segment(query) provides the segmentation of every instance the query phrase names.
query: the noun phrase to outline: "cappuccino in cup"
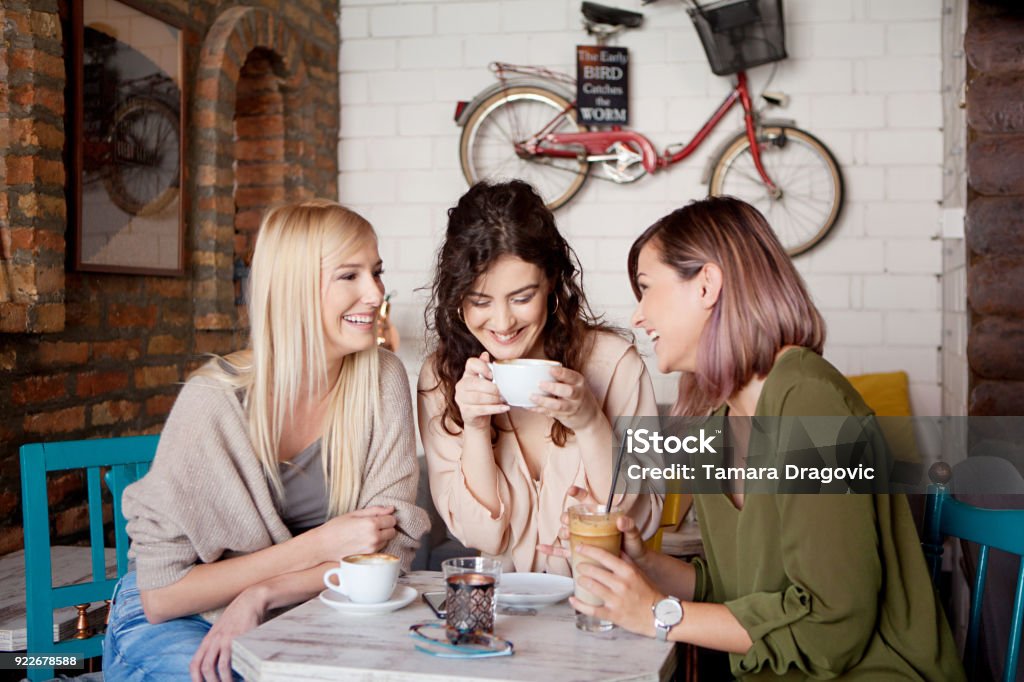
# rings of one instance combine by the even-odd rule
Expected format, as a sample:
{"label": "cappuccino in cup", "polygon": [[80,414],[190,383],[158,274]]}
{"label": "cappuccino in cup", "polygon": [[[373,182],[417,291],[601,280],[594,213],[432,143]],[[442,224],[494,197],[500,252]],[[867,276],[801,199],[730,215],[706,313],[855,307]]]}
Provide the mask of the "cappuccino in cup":
{"label": "cappuccino in cup", "polygon": [[562,366],[559,362],[550,360],[532,359],[523,358],[511,360],[501,360],[489,363],[493,379],[506,403],[516,407],[535,407],[530,397],[535,394],[546,394],[539,387],[540,383],[546,381],[554,381],[551,372],[552,368]]}
{"label": "cappuccino in cup", "polygon": [[[396,587],[401,563],[397,557],[386,553],[350,555],[342,559],[338,568],[332,568],[324,573],[324,583],[329,589],[344,595],[353,603],[378,603],[386,601],[390,598]],[[337,583],[332,579],[336,577]]]}

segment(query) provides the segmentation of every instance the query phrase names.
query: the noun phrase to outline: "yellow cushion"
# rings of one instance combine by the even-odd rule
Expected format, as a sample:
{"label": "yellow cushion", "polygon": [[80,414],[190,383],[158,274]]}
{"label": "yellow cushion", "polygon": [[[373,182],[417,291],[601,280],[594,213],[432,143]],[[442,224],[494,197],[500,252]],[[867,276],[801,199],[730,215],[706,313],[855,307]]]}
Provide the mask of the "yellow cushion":
{"label": "yellow cushion", "polygon": [[880,417],[908,417],[912,415],[909,399],[908,376],[904,371],[897,372],[868,374],[846,377],[871,409]]}
{"label": "yellow cushion", "polygon": [[692,495],[681,493],[668,493],[664,497],[662,514],[659,527],[655,535],[645,541],[645,546],[649,549],[655,551],[661,551],[662,536],[665,530],[673,531],[678,528],[692,503]]}
{"label": "yellow cushion", "polygon": [[880,417],[879,424],[888,444],[896,459],[913,462],[919,462],[921,458],[917,447],[913,427],[909,394],[908,376],[904,371],[867,374],[846,377],[860,394],[867,405]]}

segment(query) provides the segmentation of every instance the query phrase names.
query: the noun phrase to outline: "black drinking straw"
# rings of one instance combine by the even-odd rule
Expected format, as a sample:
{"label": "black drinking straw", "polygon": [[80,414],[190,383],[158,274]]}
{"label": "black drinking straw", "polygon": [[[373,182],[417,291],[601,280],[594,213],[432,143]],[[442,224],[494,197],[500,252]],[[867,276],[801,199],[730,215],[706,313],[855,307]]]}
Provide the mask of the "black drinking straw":
{"label": "black drinking straw", "polygon": [[605,509],[606,512],[610,512],[617,482],[619,471],[625,451],[628,435],[624,432],[618,453],[613,465],[612,481]]}

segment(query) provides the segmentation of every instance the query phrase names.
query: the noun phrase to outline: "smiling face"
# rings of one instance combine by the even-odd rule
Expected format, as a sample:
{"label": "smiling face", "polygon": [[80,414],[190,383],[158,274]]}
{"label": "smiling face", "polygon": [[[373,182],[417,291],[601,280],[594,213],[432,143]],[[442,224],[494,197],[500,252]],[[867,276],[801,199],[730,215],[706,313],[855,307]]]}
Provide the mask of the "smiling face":
{"label": "smiling face", "polygon": [[674,269],[662,261],[660,249],[655,241],[650,241],[642,248],[638,257],[636,282],[642,296],[632,319],[632,326],[642,328],[653,340],[659,371],[666,373],[677,371],[696,371],[697,351],[701,335],[711,314],[718,291],[713,281],[713,265],[708,264],[695,276],[685,281]]}
{"label": "smiling face", "polygon": [[330,363],[338,362],[343,356],[371,348],[376,342],[376,323],[378,312],[383,300],[382,264],[375,240],[368,239],[363,247],[354,252],[343,253],[340,249],[324,257],[321,266],[321,298],[326,359]]}
{"label": "smiling face", "polygon": [[496,361],[528,357],[543,358],[543,342],[542,333],[548,316],[547,303],[549,284],[541,269],[514,256],[506,255],[498,258],[473,284],[463,302],[463,316],[466,326]]}

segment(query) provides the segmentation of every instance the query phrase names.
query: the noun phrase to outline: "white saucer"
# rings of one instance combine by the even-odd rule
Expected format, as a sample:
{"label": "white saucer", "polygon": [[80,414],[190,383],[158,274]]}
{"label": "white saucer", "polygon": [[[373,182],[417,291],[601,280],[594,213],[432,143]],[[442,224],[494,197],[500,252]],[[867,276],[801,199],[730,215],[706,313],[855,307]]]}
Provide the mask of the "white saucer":
{"label": "white saucer", "polygon": [[329,589],[325,589],[320,593],[319,598],[322,603],[343,613],[362,615],[372,615],[385,613],[405,607],[415,599],[418,593],[416,589],[410,586],[398,585],[388,601],[373,603],[357,603],[350,601],[347,596]]}
{"label": "white saucer", "polygon": [[521,607],[540,607],[559,602],[573,594],[574,587],[572,578],[553,574],[528,572],[505,573],[501,577],[497,595],[498,604]]}

